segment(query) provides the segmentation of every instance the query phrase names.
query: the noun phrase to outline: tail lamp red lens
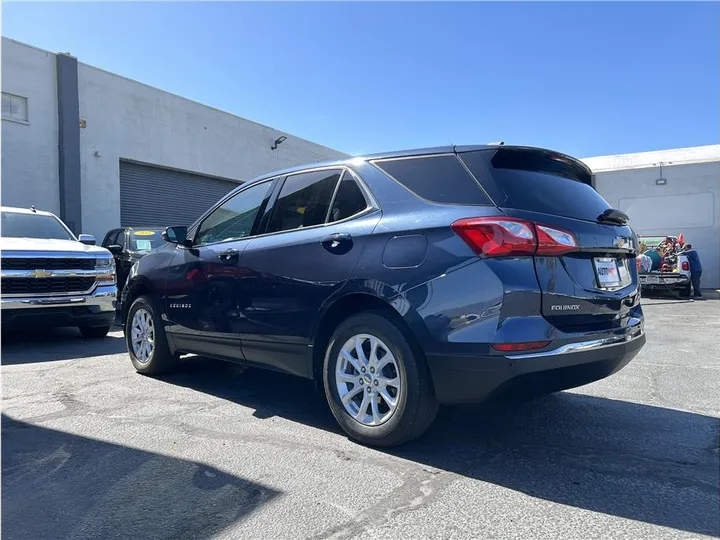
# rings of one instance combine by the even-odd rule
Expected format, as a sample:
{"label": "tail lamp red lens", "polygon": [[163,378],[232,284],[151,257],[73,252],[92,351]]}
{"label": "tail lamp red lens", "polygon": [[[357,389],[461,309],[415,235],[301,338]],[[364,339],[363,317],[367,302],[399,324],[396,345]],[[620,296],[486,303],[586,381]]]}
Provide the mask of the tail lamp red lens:
{"label": "tail lamp red lens", "polygon": [[462,219],[452,223],[452,229],[459,236],[479,255],[486,257],[494,257],[528,255],[555,256],[578,249],[578,242],[573,233],[561,229],[533,223],[529,221],[513,218],[483,217]]}
{"label": "tail lamp red lens", "polygon": [[683,261],[681,265],[683,271],[688,271],[690,270],[688,261]]}
{"label": "tail lamp red lens", "polygon": [[537,350],[546,347],[551,341],[533,341],[535,342],[511,343],[499,343],[491,345],[493,349],[502,352],[517,352]]}

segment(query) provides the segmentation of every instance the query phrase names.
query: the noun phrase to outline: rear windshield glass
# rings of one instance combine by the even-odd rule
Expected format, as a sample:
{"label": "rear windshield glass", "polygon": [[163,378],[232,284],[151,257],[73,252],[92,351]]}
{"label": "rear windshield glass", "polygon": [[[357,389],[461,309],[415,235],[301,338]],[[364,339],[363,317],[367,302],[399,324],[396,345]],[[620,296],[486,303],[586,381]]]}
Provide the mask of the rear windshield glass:
{"label": "rear windshield glass", "polygon": [[496,201],[499,206],[593,221],[610,206],[589,184],[591,180],[586,171],[571,162],[565,162],[532,151],[505,151],[499,150],[488,164],[488,152],[473,152],[461,154],[461,158],[482,184],[488,184],[487,189],[496,199],[496,194],[501,194]]}
{"label": "rear windshield glass", "polygon": [[491,205],[491,202],[477,183],[454,155],[439,155],[426,157],[383,160],[373,163],[414,193],[427,200],[438,203],[472,205]]}
{"label": "rear windshield glass", "polygon": [[68,240],[75,240],[65,227],[53,216],[41,214],[32,214],[9,212],[2,212],[1,232],[3,237],[45,239]]}

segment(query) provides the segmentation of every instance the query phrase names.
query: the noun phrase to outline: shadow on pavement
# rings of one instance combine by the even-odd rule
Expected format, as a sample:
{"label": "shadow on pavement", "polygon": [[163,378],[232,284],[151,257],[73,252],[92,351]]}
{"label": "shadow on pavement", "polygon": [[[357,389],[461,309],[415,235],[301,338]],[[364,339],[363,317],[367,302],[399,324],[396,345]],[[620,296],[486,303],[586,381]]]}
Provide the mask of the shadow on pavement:
{"label": "shadow on pavement", "polygon": [[[430,431],[419,440],[386,453],[439,469],[508,488],[541,499],[575,507],[695,533],[718,536],[720,532],[720,456],[718,452],[719,419],[712,417],[659,407],[564,392],[538,401],[522,404],[501,404],[443,408]],[[235,365],[207,359],[192,359],[179,372],[163,377],[166,382],[192,388],[254,409],[257,418],[277,416],[336,433],[338,428],[322,397],[316,393],[312,382],[268,371],[250,370],[242,374]]]}
{"label": "shadow on pavement", "polygon": [[192,539],[209,538],[241,519],[277,495],[275,491],[198,463],[116,445],[17,421],[2,414],[2,539],[88,538],[115,538]]}
{"label": "shadow on pavement", "polygon": [[[79,359],[123,353],[127,351],[123,334],[110,334],[102,339],[89,339],[82,337],[78,330],[74,328],[42,329],[33,332],[27,331],[18,332],[2,331],[2,365],[13,365],[61,360]],[[112,332],[117,332],[118,328],[114,328]]]}

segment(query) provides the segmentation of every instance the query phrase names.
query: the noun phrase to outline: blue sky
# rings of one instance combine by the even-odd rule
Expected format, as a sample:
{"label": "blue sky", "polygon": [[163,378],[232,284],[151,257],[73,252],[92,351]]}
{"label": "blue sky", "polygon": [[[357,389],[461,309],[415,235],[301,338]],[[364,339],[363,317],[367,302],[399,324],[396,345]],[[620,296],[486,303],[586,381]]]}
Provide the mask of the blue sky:
{"label": "blue sky", "polygon": [[719,103],[720,3],[623,2],[495,3],[208,3],[27,3],[3,2],[3,35],[55,52],[69,52],[88,63],[351,154],[433,145],[483,143],[495,141],[548,147],[581,157],[719,143]]}

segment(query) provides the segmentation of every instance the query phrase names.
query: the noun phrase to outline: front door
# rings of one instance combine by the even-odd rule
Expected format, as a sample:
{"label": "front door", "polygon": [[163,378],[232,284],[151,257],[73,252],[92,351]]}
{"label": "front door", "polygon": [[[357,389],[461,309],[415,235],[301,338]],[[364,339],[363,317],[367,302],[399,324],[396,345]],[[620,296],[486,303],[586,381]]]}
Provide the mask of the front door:
{"label": "front door", "polygon": [[233,195],[206,216],[192,233],[192,247],[178,246],[167,274],[165,303],[168,320],[166,327],[177,349],[184,352],[241,360],[240,322],[238,280],[241,270],[240,263],[243,252],[257,227],[274,185],[272,180],[253,185]]}
{"label": "front door", "polygon": [[242,256],[243,273],[239,278],[240,285],[243,351],[247,361],[308,377],[308,347],[313,323],[326,300],[346,283],[358,263],[368,238],[380,219],[380,211],[369,204],[357,179],[347,170],[331,169],[292,175],[286,178],[274,204],[264,234],[250,240]]}

